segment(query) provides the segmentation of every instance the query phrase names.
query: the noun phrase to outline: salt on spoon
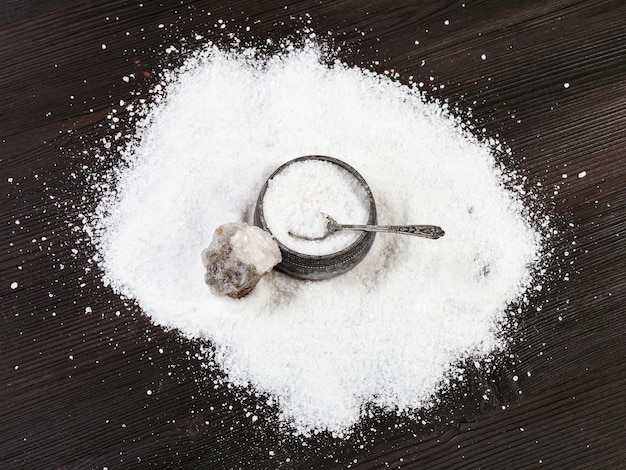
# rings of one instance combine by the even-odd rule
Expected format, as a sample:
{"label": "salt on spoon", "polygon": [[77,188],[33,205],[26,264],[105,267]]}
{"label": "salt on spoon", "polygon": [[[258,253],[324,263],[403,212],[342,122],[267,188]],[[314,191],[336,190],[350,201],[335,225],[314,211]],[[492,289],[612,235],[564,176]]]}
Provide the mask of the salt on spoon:
{"label": "salt on spoon", "polygon": [[322,235],[318,237],[313,237],[302,235],[296,232],[289,230],[287,235],[305,240],[312,241],[316,241],[323,240],[340,230],[364,231],[369,232],[381,232],[410,235],[415,236],[432,239],[437,239],[445,235],[444,231],[441,227],[433,225],[368,225],[340,224],[333,218],[327,214],[323,214],[327,220],[326,227],[326,232]]}

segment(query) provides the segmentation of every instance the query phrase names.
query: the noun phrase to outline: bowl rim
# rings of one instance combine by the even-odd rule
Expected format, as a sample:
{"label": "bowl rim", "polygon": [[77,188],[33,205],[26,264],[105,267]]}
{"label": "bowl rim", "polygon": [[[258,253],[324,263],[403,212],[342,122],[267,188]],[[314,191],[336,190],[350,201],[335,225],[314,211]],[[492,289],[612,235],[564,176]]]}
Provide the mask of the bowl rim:
{"label": "bowl rim", "polygon": [[377,213],[375,200],[372,191],[364,178],[355,168],[343,161],[333,157],[318,155],[306,155],[289,160],[278,167],[266,180],[259,193],[255,210],[262,229],[269,233],[282,250],[300,258],[310,260],[329,260],[347,253],[363,243],[369,232],[362,232],[354,242],[341,250],[323,255],[313,255],[300,252],[288,247],[277,239],[268,227],[264,216],[263,203],[264,197],[270,181],[277,175],[290,165],[303,161],[314,160],[326,161],[338,165],[347,171],[358,180],[367,193],[367,197],[370,203],[368,224],[377,224]]}

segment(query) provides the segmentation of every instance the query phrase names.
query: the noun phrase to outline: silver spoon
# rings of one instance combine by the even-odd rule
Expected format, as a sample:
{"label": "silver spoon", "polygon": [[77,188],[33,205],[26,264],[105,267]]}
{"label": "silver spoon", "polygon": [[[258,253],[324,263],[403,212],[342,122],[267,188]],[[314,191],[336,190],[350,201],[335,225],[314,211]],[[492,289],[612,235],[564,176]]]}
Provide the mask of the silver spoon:
{"label": "silver spoon", "polygon": [[441,227],[432,225],[364,225],[340,224],[331,217],[326,215],[327,222],[326,227],[326,233],[319,237],[311,237],[299,234],[288,230],[288,234],[293,237],[311,241],[316,241],[325,239],[334,233],[341,230],[363,231],[370,232],[382,232],[403,234],[433,239],[437,239],[443,236],[445,233]]}

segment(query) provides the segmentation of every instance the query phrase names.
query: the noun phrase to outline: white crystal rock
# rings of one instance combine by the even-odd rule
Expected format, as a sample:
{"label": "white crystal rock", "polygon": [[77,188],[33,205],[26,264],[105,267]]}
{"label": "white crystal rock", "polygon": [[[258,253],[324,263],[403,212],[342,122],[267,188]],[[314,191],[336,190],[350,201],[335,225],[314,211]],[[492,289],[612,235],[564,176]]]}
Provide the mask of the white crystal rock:
{"label": "white crystal rock", "polygon": [[205,268],[205,281],[209,286],[214,294],[225,295],[235,298],[243,297],[251,291],[263,276],[282,260],[278,245],[271,235],[258,227],[242,222],[236,222],[223,225],[217,228],[210,244],[202,253],[202,261]]}

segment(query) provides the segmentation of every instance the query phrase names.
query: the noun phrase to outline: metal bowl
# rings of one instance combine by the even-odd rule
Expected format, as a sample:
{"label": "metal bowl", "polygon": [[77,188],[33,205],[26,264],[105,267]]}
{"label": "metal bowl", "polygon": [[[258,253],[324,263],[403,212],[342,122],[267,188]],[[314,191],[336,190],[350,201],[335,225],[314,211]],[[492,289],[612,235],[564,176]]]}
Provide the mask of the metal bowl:
{"label": "metal bowl", "polygon": [[[375,239],[375,232],[362,232],[355,242],[340,251],[325,255],[311,255],[297,252],[277,240],[282,256],[282,262],[277,265],[276,269],[295,278],[310,280],[318,280],[329,279],[345,273],[357,266],[365,257],[369,251]],[[312,155],[297,158],[283,164],[272,173],[261,189],[255,208],[254,224],[271,233],[267,226],[263,211],[263,203],[268,184],[273,178],[287,167],[295,163],[307,160],[320,160],[333,163],[348,171],[360,182],[366,192],[370,204],[368,224],[377,224],[377,213],[375,201],[372,192],[364,179],[353,167],[342,161],[332,157]]]}

